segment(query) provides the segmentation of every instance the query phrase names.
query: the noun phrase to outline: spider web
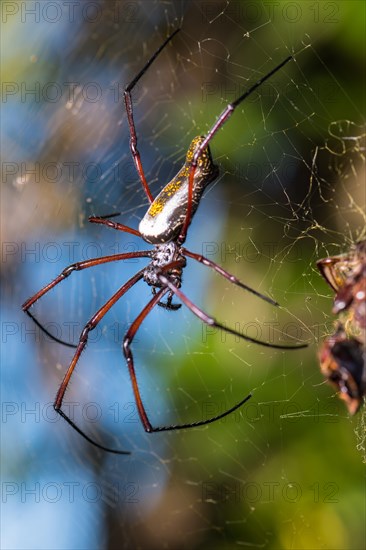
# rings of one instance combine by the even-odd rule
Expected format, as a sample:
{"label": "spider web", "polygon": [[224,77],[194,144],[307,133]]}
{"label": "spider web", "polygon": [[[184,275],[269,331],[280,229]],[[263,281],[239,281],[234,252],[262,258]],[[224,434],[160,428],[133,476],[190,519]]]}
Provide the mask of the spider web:
{"label": "spider web", "polygon": [[[2,180],[3,264],[6,279],[3,304],[4,371],[3,376],[3,421],[9,460],[3,468],[4,516],[3,546],[7,548],[232,548],[362,548],[366,531],[358,516],[364,512],[365,409],[352,419],[319,370],[317,351],[321,340],[333,331],[332,293],[314,266],[317,259],[345,252],[354,242],[365,238],[365,132],[362,113],[362,52],[357,41],[364,16],[359,2],[312,2],[156,2],[78,3],[74,21],[64,15],[52,26],[45,11],[38,21],[28,17],[8,21],[9,33],[24,31],[10,55],[9,37],[5,36],[5,81],[39,87],[39,101],[19,94],[7,95],[3,155],[8,170]],[[206,133],[224,107],[291,53],[295,59],[242,104],[210,144],[221,175],[206,192],[188,232],[187,248],[208,257],[260,292],[277,300],[282,307],[274,308],[190,260],[183,274],[183,290],[194,302],[226,325],[267,342],[310,342],[308,349],[286,352],[255,346],[203,325],[184,307],[174,313],[156,307],[140,328],[133,345],[138,382],[153,425],[193,422],[222,413],[251,392],[252,398],[242,409],[220,422],[196,430],[146,435],[139,421],[121,348],[122,336],[151,296],[151,290],[140,282],[108,314],[91,336],[67,392],[65,408],[85,431],[103,444],[133,452],[130,457],[101,454],[54,415],[50,405],[73,353],[44,336],[19,312],[19,304],[58,274],[66,265],[85,258],[150,248],[135,237],[86,223],[89,215],[121,214],[116,220],[136,228],[148,205],[130,155],[122,91],[166,36],[179,25],[182,30],[133,90],[136,125],[144,170],[154,196],[180,168],[192,137]],[[37,303],[33,312],[55,335],[76,343],[83,325],[120,285],[145,264],[138,259],[76,273]],[[12,528],[21,510],[26,538]],[[22,173],[22,162],[35,173]],[[54,102],[54,90],[63,92]],[[100,7],[96,16],[91,3]]]}

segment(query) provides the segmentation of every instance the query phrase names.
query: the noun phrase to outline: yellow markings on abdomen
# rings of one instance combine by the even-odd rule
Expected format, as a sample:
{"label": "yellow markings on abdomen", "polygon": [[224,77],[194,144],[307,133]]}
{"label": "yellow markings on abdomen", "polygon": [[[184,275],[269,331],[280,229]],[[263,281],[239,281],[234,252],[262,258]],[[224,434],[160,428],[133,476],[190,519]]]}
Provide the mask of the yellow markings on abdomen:
{"label": "yellow markings on abdomen", "polygon": [[189,166],[184,166],[176,176],[165,187],[154,201],[150,206],[148,210],[148,215],[154,218],[163,211],[164,207],[167,203],[171,197],[172,197],[181,189],[182,185],[186,183],[189,172]]}

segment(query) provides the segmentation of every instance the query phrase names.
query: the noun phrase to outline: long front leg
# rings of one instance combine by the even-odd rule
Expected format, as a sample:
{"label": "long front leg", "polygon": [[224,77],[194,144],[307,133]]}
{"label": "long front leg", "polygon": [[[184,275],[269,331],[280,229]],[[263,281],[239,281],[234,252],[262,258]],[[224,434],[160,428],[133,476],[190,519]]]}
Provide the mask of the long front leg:
{"label": "long front leg", "polygon": [[142,165],[141,158],[137,145],[137,138],[133,112],[133,105],[131,96],[131,92],[137,83],[154,61],[159,54],[179,31],[181,29],[176,29],[164,42],[159,48],[151,57],[134,79],[127,85],[124,91],[124,99],[127,116],[130,135],[130,149],[141,183],[150,203],[154,200],[146,179]]}
{"label": "long front leg", "polygon": [[226,106],[213,125],[196,151],[192,160],[188,180],[188,197],[186,214],[184,223],[179,238],[180,245],[184,243],[189,225],[191,223],[193,198],[193,185],[195,173],[197,169],[198,160],[204,150],[218,131],[232,115],[237,107],[249,96],[267,80],[270,78],[293,58],[292,56],[288,56],[285,60],[260,79],[238,98]]}

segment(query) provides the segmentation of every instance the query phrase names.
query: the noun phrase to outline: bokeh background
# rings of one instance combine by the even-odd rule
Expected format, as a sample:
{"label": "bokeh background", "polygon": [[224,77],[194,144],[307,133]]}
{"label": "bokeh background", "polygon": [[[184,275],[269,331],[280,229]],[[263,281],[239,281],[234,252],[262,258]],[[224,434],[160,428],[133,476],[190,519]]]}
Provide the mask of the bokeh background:
{"label": "bokeh background", "polygon": [[[322,338],[333,330],[332,293],[315,268],[316,259],[343,252],[365,235],[364,114],[365,9],[362,2],[154,2],[2,2],[2,178],[1,182],[2,260],[2,386],[2,547],[7,549],[146,548],[195,548],[352,549],[365,547],[365,412],[352,418],[319,371],[317,351]],[[129,153],[129,135],[123,104],[123,89],[170,32],[179,25],[182,30],[138,84],[133,95],[140,150],[146,175],[154,194],[178,171],[192,137],[207,132],[225,105],[291,53],[295,59],[239,108],[211,144],[221,176],[207,191],[190,229],[187,247],[209,257],[259,291],[281,302],[279,310],[236,288],[203,267],[189,262],[184,274],[184,292],[208,312],[244,333],[268,341],[311,343],[306,350],[283,352],[248,344],[224,333],[208,330],[184,308],[172,313],[157,307],[143,324],[133,346],[142,395],[154,426],[199,420],[223,412],[250,392],[253,397],[242,410],[215,424],[191,431],[146,435],[138,419],[121,348],[123,334],[152,294],[142,283],[117,304],[93,333],[67,393],[65,407],[85,431],[103,444],[133,452],[130,456],[107,455],[90,445],[53,413],[52,402],[73,351],[50,340],[21,312],[21,304],[71,263],[85,258],[148,248],[137,238],[87,223],[88,216],[121,213],[117,220],[136,228],[147,205]],[[33,313],[54,335],[75,343],[85,322],[143,263],[133,260],[75,273],[34,306]]]}

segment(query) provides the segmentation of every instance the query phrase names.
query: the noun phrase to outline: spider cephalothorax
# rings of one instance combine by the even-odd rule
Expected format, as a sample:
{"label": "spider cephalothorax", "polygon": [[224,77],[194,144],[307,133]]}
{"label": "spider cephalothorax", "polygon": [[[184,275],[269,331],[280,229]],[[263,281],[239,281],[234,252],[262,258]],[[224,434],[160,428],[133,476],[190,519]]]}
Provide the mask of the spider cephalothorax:
{"label": "spider cephalothorax", "polygon": [[[158,196],[154,199],[146,180],[137,146],[137,138],[134,120],[131,91],[159,54],[177,33],[178,28],[165,41],[136,76],[124,90],[124,99],[130,136],[130,150],[142,185],[150,205],[137,230],[103,217],[90,217],[89,221],[137,236],[154,245],[153,249],[96,258],[79,262],[64,269],[61,274],[23,304],[23,309],[53,340],[77,349],[57,393],[54,405],[55,410],[83,437],[98,448],[118,454],[130,454],[126,451],[107,448],[91,439],[62,410],[64,396],[73,372],[87,343],[89,334],[98,324],[117,301],[137,283],[143,279],[152,288],[153,296],[131,324],[124,337],[122,346],[130,376],[138,412],[145,431],[151,433],[207,425],[226,416],[240,407],[249,399],[249,394],[233,407],[214,417],[184,424],[163,426],[152,426],[141,397],[136,375],[131,344],[144,319],[157,304],[172,311],[182,306],[171,302],[174,295],[202,322],[250,342],[277,349],[301,349],[308,344],[293,344],[287,345],[264,342],[225,326],[199,308],[181,290],[183,269],[186,265],[186,257],[210,268],[230,282],[252,293],[273,305],[279,305],[274,300],[255,291],[212,261],[183,247],[189,225],[202,197],[203,191],[218,175],[218,168],[213,162],[209,146],[209,142],[232,114],[239,104],[292,58],[288,57],[274,69],[255,83],[251,88],[226,107],[206,135],[194,138],[188,150],[184,165],[178,173],[162,190]],[[131,258],[149,259],[149,263],[123,284],[119,289],[91,318],[82,331],[77,345],[62,341],[53,336],[37,321],[29,310],[34,303],[73,272],[115,261],[123,261]]]}
{"label": "spider cephalothorax", "polygon": [[[186,260],[182,253],[179,245],[172,241],[161,245],[155,245],[154,249],[151,252],[151,261],[145,269],[143,279],[148,285],[153,287],[153,294],[156,294],[156,289],[161,288],[164,286],[159,277],[160,272],[164,272],[170,279],[177,288],[180,288],[182,283],[182,275],[183,269],[186,265]],[[168,295],[167,302],[158,302],[158,305],[167,309],[176,310],[180,308],[182,304],[172,304],[173,293],[171,290]]]}

